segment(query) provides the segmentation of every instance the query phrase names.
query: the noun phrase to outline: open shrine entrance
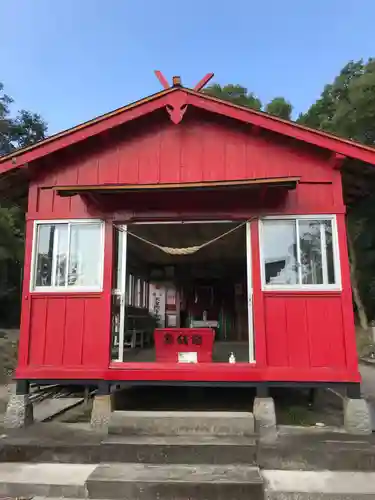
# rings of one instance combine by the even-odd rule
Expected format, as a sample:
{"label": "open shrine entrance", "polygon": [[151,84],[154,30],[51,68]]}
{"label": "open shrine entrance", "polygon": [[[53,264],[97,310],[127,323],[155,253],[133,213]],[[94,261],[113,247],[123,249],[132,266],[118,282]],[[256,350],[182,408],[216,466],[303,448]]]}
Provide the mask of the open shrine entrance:
{"label": "open shrine entrance", "polygon": [[250,233],[250,222],[228,222],[224,221],[204,222],[139,223],[115,226],[115,246],[112,300],[112,341],[111,358],[113,362],[202,362],[254,362]]}

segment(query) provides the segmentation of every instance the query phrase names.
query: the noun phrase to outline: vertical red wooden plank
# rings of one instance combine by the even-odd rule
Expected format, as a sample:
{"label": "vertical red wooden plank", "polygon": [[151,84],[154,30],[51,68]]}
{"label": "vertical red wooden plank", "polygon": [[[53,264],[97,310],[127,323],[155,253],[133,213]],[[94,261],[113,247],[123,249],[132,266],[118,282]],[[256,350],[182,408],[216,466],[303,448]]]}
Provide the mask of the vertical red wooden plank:
{"label": "vertical red wooden plank", "polygon": [[[82,364],[82,352],[84,329],[85,320],[84,316],[85,308],[85,298],[77,296],[68,298],[66,304],[65,333],[64,338],[63,361],[63,366],[76,366]],[[90,299],[94,301],[98,299]]]}
{"label": "vertical red wooden plank", "polygon": [[345,204],[343,198],[343,193],[341,172],[336,170],[332,172],[332,190],[333,204],[335,208],[334,213],[340,213],[345,212]]}
{"label": "vertical red wooden plank", "polygon": [[199,182],[203,180],[203,171],[202,164],[203,146],[202,144],[199,123],[192,123],[183,130],[181,150],[181,182]]}
{"label": "vertical red wooden plank", "polygon": [[84,329],[82,351],[82,362],[85,367],[92,366],[90,367],[104,368],[109,366],[109,356],[110,348],[106,338],[109,337],[109,328],[106,328],[108,311],[106,307],[106,297],[98,298],[85,298],[84,321]]}
{"label": "vertical red wooden plank", "polygon": [[250,223],[251,244],[252,258],[252,275],[253,297],[253,317],[255,346],[255,358],[257,366],[267,366],[266,338],[265,321],[264,296],[261,287],[260,259],[259,244],[259,223],[257,220]]}
{"label": "vertical red wooden plank", "polygon": [[159,180],[160,183],[176,183],[180,182],[181,170],[181,141],[183,124],[178,125],[180,126],[173,126],[165,130],[159,134],[160,146],[159,169],[160,167]]}
{"label": "vertical red wooden plank", "polygon": [[216,178],[229,180],[246,178],[246,148],[243,135],[240,130],[234,130],[227,133],[227,141],[225,151],[225,172],[219,172],[220,176]]}
{"label": "vertical red wooden plank", "polygon": [[352,296],[348,251],[345,218],[345,214],[339,214],[336,216],[337,222],[338,239],[339,249],[341,274],[342,288],[342,296],[341,294],[345,346],[347,367],[352,370],[358,371],[358,359],[357,355],[354,318]]}
{"label": "vertical red wooden plank", "polygon": [[[73,186],[77,185],[80,159],[71,155],[66,155],[63,170],[62,168],[61,173],[58,171],[57,185],[64,186]],[[72,210],[72,206],[79,197],[69,197],[65,198],[57,195],[54,200],[54,217],[59,218],[80,217],[81,215],[79,211]]]}
{"label": "vertical red wooden plank", "polygon": [[98,159],[98,180],[99,184],[115,184],[118,182],[119,162],[119,152],[118,147],[113,141],[109,141],[104,144],[103,149]]}
{"label": "vertical red wooden plank", "polygon": [[[18,351],[18,366],[24,366],[28,365],[31,320],[31,309],[32,303],[30,293],[30,281],[33,239],[33,232],[34,224],[32,220],[26,220],[25,247],[23,277],[22,289],[21,312],[20,337]],[[29,194],[32,198],[37,194],[36,187]],[[29,199],[29,203],[34,206],[33,200]]]}
{"label": "vertical red wooden plank", "polygon": [[44,363],[44,357],[46,338],[46,326],[48,302],[46,298],[40,297],[31,297],[30,302],[31,300],[30,328],[29,339],[29,365],[38,366],[42,366]]}
{"label": "vertical red wooden plank", "polygon": [[53,201],[53,210],[54,218],[58,219],[61,218],[67,218],[70,216],[70,212],[71,198],[69,197],[62,197],[57,194],[55,190],[54,192]]}
{"label": "vertical red wooden plank", "polygon": [[45,342],[44,364],[48,366],[62,366],[64,342],[66,302],[68,298],[64,297],[55,297],[51,296],[47,301],[46,337]]}
{"label": "vertical red wooden plank", "polygon": [[287,322],[286,313],[286,306],[285,299],[281,297],[276,297],[266,296],[264,301],[265,303],[265,325],[267,352],[267,360],[269,366],[281,366],[285,367],[289,366],[289,354],[290,346],[288,342]]}
{"label": "vertical red wooden plank", "polygon": [[161,133],[155,130],[151,133],[145,134],[137,140],[137,152],[139,160],[139,184],[156,183],[160,182],[160,137]]}
{"label": "vertical red wooden plank", "polygon": [[38,218],[44,219],[49,218],[53,215],[54,197],[54,191],[51,189],[40,189],[39,196],[39,207]]}
{"label": "vertical red wooden plank", "polygon": [[86,203],[84,198],[81,196],[74,196],[69,198],[68,197],[69,203],[69,213],[68,217],[72,219],[79,218],[92,218],[92,216],[89,211]]}
{"label": "vertical red wooden plank", "polygon": [[226,136],[221,127],[215,125],[211,123],[202,125],[201,135],[202,149],[202,180],[206,181],[223,180],[225,179],[226,143]]}
{"label": "vertical red wooden plank", "polygon": [[139,179],[139,158],[138,151],[135,138],[131,136],[126,139],[121,145],[119,149],[119,177],[117,182],[127,184],[134,184],[138,183]]}
{"label": "vertical red wooden plank", "polygon": [[30,183],[29,187],[28,196],[28,204],[27,215],[28,217],[32,217],[36,215],[38,210],[38,201],[39,197],[38,188],[37,184],[33,183]]}
{"label": "vertical red wooden plank", "polygon": [[89,155],[85,154],[82,159],[78,167],[77,176],[77,185],[94,185],[98,184],[99,176],[99,160],[100,154],[94,155]]}
{"label": "vertical red wooden plank", "polygon": [[329,325],[329,312],[327,306],[327,302],[324,298],[318,297],[314,299],[310,298],[306,303],[307,307],[307,316],[309,332],[310,344],[311,349],[310,352],[311,366],[316,367],[325,367],[329,366],[330,352],[330,333],[325,325]]}
{"label": "vertical red wooden plank", "polygon": [[309,339],[307,328],[306,305],[306,300],[315,300],[308,298],[295,296],[295,298],[289,297],[285,297],[287,334],[288,340],[287,344],[289,350],[288,355],[290,367],[308,368],[310,364]]}
{"label": "vertical red wooden plank", "polygon": [[326,334],[329,340],[329,357],[328,362],[330,367],[339,368],[344,368],[346,364],[345,347],[345,341],[344,328],[342,314],[342,308],[341,297],[336,297],[328,298],[327,296],[326,303],[327,315],[325,324]]}
{"label": "vertical red wooden plank", "polygon": [[[256,136],[255,137],[251,131],[246,142],[246,149],[245,153],[246,163],[246,177],[250,179],[253,178],[262,178],[267,176],[266,172],[268,169],[268,176],[275,176],[273,171],[271,175],[270,171],[274,168],[274,162],[269,150],[266,150],[266,146],[262,144],[262,139]],[[265,163],[268,159],[268,168],[267,170]]]}

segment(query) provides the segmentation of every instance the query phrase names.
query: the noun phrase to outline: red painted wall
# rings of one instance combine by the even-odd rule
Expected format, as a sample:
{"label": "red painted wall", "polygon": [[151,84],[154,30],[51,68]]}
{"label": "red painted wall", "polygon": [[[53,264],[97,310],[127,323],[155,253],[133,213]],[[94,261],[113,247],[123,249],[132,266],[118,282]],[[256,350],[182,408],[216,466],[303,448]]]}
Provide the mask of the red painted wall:
{"label": "red painted wall", "polygon": [[45,173],[31,186],[33,203],[29,206],[29,215],[41,218],[57,217],[86,217],[88,213],[85,204],[80,197],[62,198],[48,187],[70,185],[120,184],[124,183],[133,184],[193,182],[292,176],[301,176],[301,184],[298,189],[290,194],[287,206],[282,209],[283,213],[301,211],[308,212],[343,211],[341,192],[340,174],[327,166],[328,155],[324,155],[318,150],[270,133],[254,135],[249,127],[241,126],[231,121],[202,121],[201,117],[188,116],[177,126],[171,123],[163,113],[162,117],[149,123],[142,120],[135,129],[124,128],[116,131],[115,135],[88,143],[83,147],[64,152],[64,156],[52,155],[47,164],[39,168]]}
{"label": "red painted wall", "polygon": [[[211,115],[188,113],[180,125],[173,125],[164,112],[141,120],[135,125],[119,128],[102,138],[87,141],[80,146],[51,156],[45,164],[40,166],[30,188],[20,355],[19,365],[25,373],[37,367],[76,368],[89,377],[90,367],[104,369],[109,367],[110,308],[112,241],[111,222],[106,223],[105,291],[101,294],[82,294],[56,295],[29,293],[29,285],[32,220],[39,219],[83,218],[101,216],[104,210],[118,218],[188,218],[193,215],[223,218],[244,218],[253,215],[338,213],[340,253],[343,276],[343,293],[312,294],[261,292],[257,225],[253,223],[251,232],[253,260],[254,312],[257,366],[265,369],[279,367],[294,369],[298,381],[298,370],[312,370],[316,368],[333,368],[349,374],[357,374],[351,297],[340,173],[330,168],[328,155],[301,143],[268,133],[252,133],[251,129],[228,120],[213,120]],[[238,195],[225,195],[214,193],[209,200],[206,194],[165,195],[153,194],[112,198],[106,205],[92,206],[80,197],[60,198],[51,187],[64,185],[129,184],[192,182],[285,176],[299,176],[301,181],[296,190],[290,192],[284,200],[276,204],[269,191],[263,198],[252,190]]]}

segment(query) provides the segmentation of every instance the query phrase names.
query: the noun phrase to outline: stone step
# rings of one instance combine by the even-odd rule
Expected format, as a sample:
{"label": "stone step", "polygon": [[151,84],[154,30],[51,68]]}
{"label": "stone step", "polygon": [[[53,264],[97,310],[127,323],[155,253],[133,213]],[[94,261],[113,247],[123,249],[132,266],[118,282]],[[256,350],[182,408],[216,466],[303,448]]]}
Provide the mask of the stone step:
{"label": "stone step", "polygon": [[235,463],[256,464],[256,439],[244,436],[134,436],[127,436],[111,435],[102,440],[88,442],[84,440],[76,441],[68,438],[65,443],[60,440],[47,440],[43,442],[28,440],[12,439],[0,441],[0,462],[85,463],[130,462],[167,464],[175,463],[200,464],[198,463],[216,464]]}
{"label": "stone step", "polygon": [[307,471],[263,470],[262,475],[265,482],[264,486],[267,500],[371,500],[375,499],[375,473],[371,472],[337,471]]}
{"label": "stone step", "polygon": [[86,486],[86,482],[91,473],[97,468],[97,464],[49,464],[39,463],[35,464],[25,463],[0,463],[0,497],[22,497],[29,498],[36,495],[50,497],[85,498],[87,493]]}
{"label": "stone step", "polygon": [[133,435],[149,435],[160,436],[183,435],[195,435],[250,436],[254,434],[254,418],[252,413],[248,412],[232,412],[156,411],[115,411],[111,415],[108,432],[110,434]]}
{"label": "stone step", "polygon": [[280,436],[274,443],[260,443],[257,450],[257,464],[263,469],[302,470],[306,471],[313,470],[352,471],[375,472],[375,435],[369,436],[351,436],[347,434],[329,432],[319,435],[313,432],[306,432],[302,434],[289,434]]}
{"label": "stone step", "polygon": [[113,500],[128,498],[134,500],[154,500],[158,498],[165,500],[200,500],[204,499],[227,500],[264,500],[263,481],[258,468],[240,465],[174,465],[112,464],[91,465],[77,464],[16,464],[2,463],[0,467],[0,496],[29,498],[39,496],[51,498],[53,497],[101,499]]}
{"label": "stone step", "polygon": [[100,462],[136,462],[141,463],[164,464],[182,463],[187,464],[239,464],[256,465],[256,439],[245,436],[145,436],[118,436],[112,435],[103,441],[101,447],[101,457]]}
{"label": "stone step", "polygon": [[199,465],[195,466],[187,465],[155,465],[133,464],[112,464],[108,465],[100,465],[90,476],[86,484],[89,499],[111,499],[154,500],[159,498],[165,500],[210,500],[264,500],[263,481],[258,468],[240,465]]}

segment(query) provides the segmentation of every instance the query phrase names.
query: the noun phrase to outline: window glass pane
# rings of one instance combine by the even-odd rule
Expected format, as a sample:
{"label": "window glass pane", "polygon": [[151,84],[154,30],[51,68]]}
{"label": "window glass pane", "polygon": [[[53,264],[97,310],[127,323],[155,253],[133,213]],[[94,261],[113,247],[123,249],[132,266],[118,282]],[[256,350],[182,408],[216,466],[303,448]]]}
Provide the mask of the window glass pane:
{"label": "window glass pane", "polygon": [[68,224],[59,224],[55,226],[55,247],[54,254],[56,261],[56,267],[53,269],[54,273],[54,278],[52,284],[54,286],[66,286],[66,281],[67,275],[66,273],[68,249]]}
{"label": "window glass pane", "polygon": [[294,220],[267,220],[263,222],[263,235],[262,248],[264,263],[265,284],[275,285],[298,284],[298,270],[296,254],[296,233]]}
{"label": "window glass pane", "polygon": [[308,220],[298,220],[299,228],[300,259],[302,275],[302,284],[323,284],[322,253],[321,242],[320,221]]}
{"label": "window glass pane", "polygon": [[100,274],[102,257],[101,228],[101,224],[71,224],[69,264],[68,281],[69,286],[99,287],[101,284],[101,278]]}
{"label": "window glass pane", "polygon": [[335,284],[335,272],[334,261],[333,248],[332,225],[332,221],[324,221],[323,223],[325,227],[326,247],[327,264],[328,282],[330,284]]}
{"label": "window glass pane", "polygon": [[53,252],[55,233],[55,226],[45,224],[37,226],[36,264],[35,279],[35,286],[51,286],[52,276],[52,270]]}

